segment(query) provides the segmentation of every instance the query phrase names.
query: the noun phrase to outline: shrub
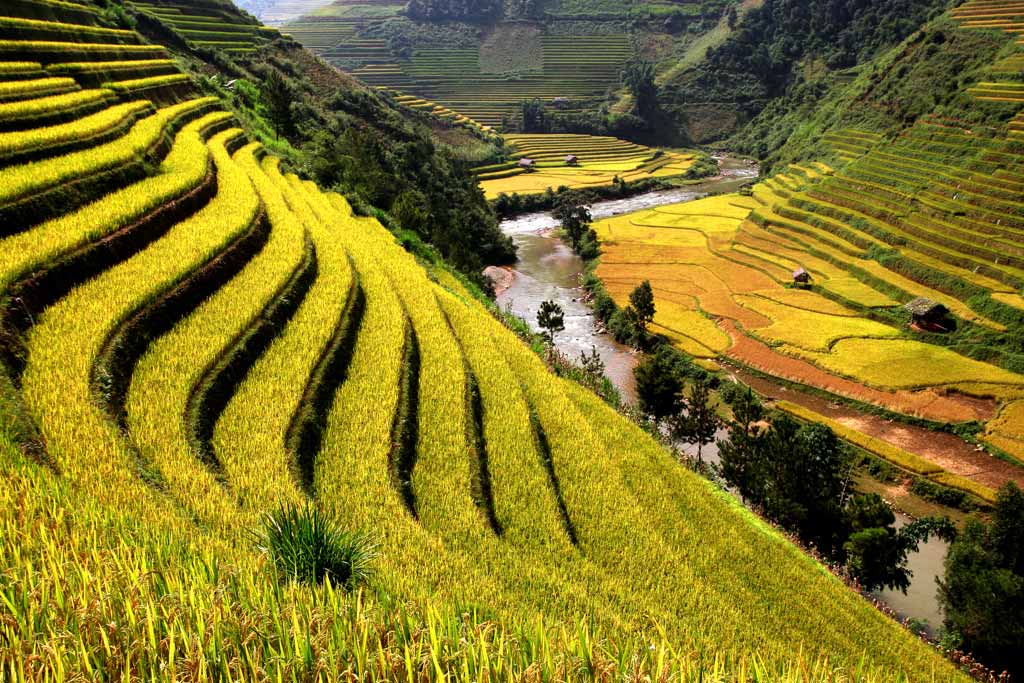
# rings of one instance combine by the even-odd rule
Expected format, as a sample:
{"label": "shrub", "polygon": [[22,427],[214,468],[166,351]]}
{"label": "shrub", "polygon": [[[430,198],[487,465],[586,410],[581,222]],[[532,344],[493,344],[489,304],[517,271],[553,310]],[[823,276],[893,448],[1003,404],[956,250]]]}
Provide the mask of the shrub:
{"label": "shrub", "polygon": [[371,574],[371,566],[377,554],[375,545],[370,536],[361,531],[349,532],[340,530],[317,509],[308,504],[304,509],[282,508],[265,516],[263,533],[259,536],[261,550],[266,553],[281,576],[303,583],[321,583],[328,577],[334,584],[350,587],[366,582]]}

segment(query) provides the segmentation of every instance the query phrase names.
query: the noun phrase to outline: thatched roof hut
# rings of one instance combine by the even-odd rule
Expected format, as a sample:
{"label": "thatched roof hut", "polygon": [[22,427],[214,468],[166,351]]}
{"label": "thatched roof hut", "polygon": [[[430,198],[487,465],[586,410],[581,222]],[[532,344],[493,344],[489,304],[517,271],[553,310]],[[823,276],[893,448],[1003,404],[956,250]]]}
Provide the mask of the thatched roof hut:
{"label": "thatched roof hut", "polygon": [[936,331],[945,331],[949,328],[946,322],[950,312],[947,307],[942,304],[923,297],[918,297],[903,306],[911,315],[913,324],[924,329]]}
{"label": "thatched roof hut", "polygon": [[534,160],[527,158],[521,158],[518,162],[518,166],[519,168],[528,170],[534,168]]}
{"label": "thatched roof hut", "polygon": [[578,163],[578,157],[572,154],[568,154],[565,158],[565,164],[571,166],[576,166]]}
{"label": "thatched roof hut", "polygon": [[804,267],[798,267],[792,274],[793,281],[798,284],[809,284],[811,280],[811,275]]}

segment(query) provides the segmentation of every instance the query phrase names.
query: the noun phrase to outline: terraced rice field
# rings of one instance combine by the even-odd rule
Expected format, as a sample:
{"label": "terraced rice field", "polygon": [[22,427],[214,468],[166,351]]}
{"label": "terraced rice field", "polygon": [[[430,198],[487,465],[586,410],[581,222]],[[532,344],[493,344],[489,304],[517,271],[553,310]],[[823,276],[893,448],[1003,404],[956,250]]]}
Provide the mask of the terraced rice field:
{"label": "terraced rice field", "polygon": [[[3,118],[5,158],[0,163],[0,310],[4,422],[0,436],[0,639],[0,679],[86,677],[105,672],[148,680],[285,678],[321,661],[323,679],[589,678],[596,667],[613,676],[799,681],[833,679],[837,671],[853,671],[860,680],[968,680],[939,654],[882,614],[722,492],[678,465],[659,445],[583,388],[557,377],[447,272],[429,273],[375,219],[355,216],[344,199],[286,172],[214,100],[173,88],[161,102],[104,88],[70,110],[59,95],[24,96],[36,112],[60,111],[43,125],[20,110]],[[350,596],[337,585],[279,584],[251,536],[263,513],[285,503],[316,506],[347,529],[366,529],[380,546],[370,591]],[[0,76],[53,65],[52,48],[23,45]],[[14,445],[9,423],[14,404],[38,433],[32,461]],[[744,210],[720,199],[720,239]],[[659,212],[688,235],[692,213]],[[763,290],[771,279],[752,274]]]}
{"label": "terraced rice field", "polygon": [[1018,52],[994,64],[989,70],[993,80],[979,82],[967,91],[982,102],[999,103],[1008,108],[1019,107],[1024,101],[1024,85],[1019,81],[1024,62],[1024,12],[1024,5],[1013,0],[969,0],[949,12],[957,20],[962,28],[979,30],[1000,31],[1017,37]]}
{"label": "terraced rice field", "polygon": [[[560,187],[583,188],[611,185],[616,177],[628,181],[684,175],[693,162],[694,156],[689,152],[658,150],[610,137],[564,134],[510,134],[504,138],[511,152],[512,160],[506,163],[477,167],[474,171],[487,198],[492,199],[501,194],[533,194]],[[522,158],[533,162],[529,170],[523,168],[519,163]],[[576,157],[574,165],[566,162],[569,155]]]}
{"label": "terraced rice field", "polygon": [[[595,225],[604,250],[597,273],[620,304],[642,279],[651,279],[658,307],[654,327],[694,356],[732,360],[786,380],[939,422],[990,420],[984,439],[1016,458],[1021,454],[1020,399],[1024,397],[1024,377],[1003,368],[995,342],[1002,335],[1020,335],[1024,257],[1019,241],[1024,229],[1024,157],[1016,137],[1016,119],[1004,130],[976,130],[950,119],[927,116],[892,143],[854,131],[839,131],[826,140],[846,163],[838,172],[822,164],[793,166],[756,185],[750,197],[720,197],[608,219]],[[993,340],[985,351],[973,350],[988,363],[968,356],[965,349],[943,346],[906,326],[909,315],[898,307],[919,296],[945,305],[963,325],[971,325]],[[808,290],[792,289],[793,273],[801,267],[810,273],[812,285]]]}
{"label": "terraced rice field", "polygon": [[381,14],[384,9],[401,9],[401,3],[371,3],[343,0],[282,26],[282,30],[328,61],[351,73],[368,84],[405,93],[491,128],[499,127],[504,116],[517,114],[522,101],[537,98],[549,103],[566,99],[565,107],[580,108],[590,106],[603,97],[608,87],[617,84],[622,67],[632,55],[633,49],[626,34],[561,36],[543,34],[530,49],[540,54],[539,64],[532,68],[511,73],[490,73],[481,67],[480,46],[417,48],[406,58],[400,58],[391,51],[386,40],[369,35],[368,29],[383,20]]}
{"label": "terraced rice field", "polygon": [[152,2],[131,2],[134,8],[160,20],[182,36],[195,48],[214,48],[234,55],[244,55],[255,51],[261,40],[275,37],[278,31],[253,23],[239,23],[237,14],[221,11],[216,7],[216,3],[208,4],[201,2],[152,0]]}

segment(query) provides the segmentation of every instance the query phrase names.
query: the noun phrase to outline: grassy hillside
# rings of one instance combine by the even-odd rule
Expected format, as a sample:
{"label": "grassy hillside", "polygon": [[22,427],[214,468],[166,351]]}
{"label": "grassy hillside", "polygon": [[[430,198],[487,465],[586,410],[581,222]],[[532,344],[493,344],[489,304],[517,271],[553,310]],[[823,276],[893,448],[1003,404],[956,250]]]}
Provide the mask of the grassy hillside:
{"label": "grassy hillside", "polygon": [[[6,371],[0,380],[0,461],[5,485],[0,491],[0,677],[5,679],[326,680],[361,678],[444,680],[640,678],[759,680],[961,680],[953,666],[703,479],[682,468],[650,438],[583,389],[556,377],[445,268],[425,269],[376,218],[357,216],[346,199],[286,170],[240,88],[223,98],[199,96],[199,82],[180,73],[167,48],[127,29],[123,8],[46,0],[4,4],[0,101],[0,275]],[[276,575],[253,536],[264,513],[283,505],[312,506],[344,529],[362,529],[378,544],[373,577],[363,593],[349,594],[339,585],[295,585]],[[343,93],[340,108],[380,106],[355,91]],[[163,62],[159,77],[134,73],[141,61]],[[405,129],[386,118],[377,124],[397,138]],[[180,7],[199,14],[211,5],[197,3]],[[233,59],[219,68],[248,70]],[[93,73],[118,73],[96,84]]]}

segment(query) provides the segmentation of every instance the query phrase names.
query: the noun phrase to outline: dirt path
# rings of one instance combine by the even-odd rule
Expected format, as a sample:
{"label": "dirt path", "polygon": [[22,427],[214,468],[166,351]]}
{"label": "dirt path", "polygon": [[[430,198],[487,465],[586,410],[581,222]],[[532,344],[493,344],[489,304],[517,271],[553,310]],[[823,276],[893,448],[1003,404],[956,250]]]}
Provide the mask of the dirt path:
{"label": "dirt path", "polygon": [[948,471],[996,489],[1007,481],[1013,481],[1024,487],[1024,470],[990,455],[984,450],[953,435],[897,422],[875,415],[867,414],[823,398],[787,388],[752,373],[736,368],[728,368],[731,374],[763,396],[778,400],[785,400],[812,410],[867,435],[874,437],[916,454]]}

